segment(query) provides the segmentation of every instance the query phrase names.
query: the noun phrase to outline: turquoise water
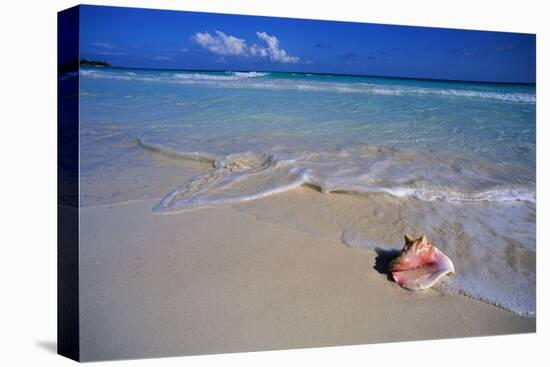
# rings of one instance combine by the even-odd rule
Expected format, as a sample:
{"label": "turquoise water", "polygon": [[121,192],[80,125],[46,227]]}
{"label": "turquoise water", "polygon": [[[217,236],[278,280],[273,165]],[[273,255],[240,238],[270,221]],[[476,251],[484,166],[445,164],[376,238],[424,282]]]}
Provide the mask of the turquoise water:
{"label": "turquoise water", "polygon": [[[414,225],[427,229],[461,223],[462,228],[436,234],[440,243],[456,243],[461,230],[478,249],[469,259],[460,248],[446,249],[461,255],[461,268],[471,270],[449,284],[455,291],[487,301],[522,314],[535,315],[535,270],[532,264],[510,268],[510,251],[534,256],[536,207],[535,132],[536,95],[534,86],[408,80],[350,76],[248,72],[200,72],[145,70],[113,68],[85,68],[80,70],[81,154],[81,201],[86,207],[147,198],[159,199],[154,211],[160,213],[175,213],[206,206],[250,201],[307,184],[324,193],[336,192],[354,194],[379,193],[415,203],[419,214]],[[485,257],[492,265],[483,272],[472,269],[473,258]],[[364,235],[355,228],[343,228],[346,240],[351,243]],[[476,280],[488,274],[499,274],[480,283]]]}

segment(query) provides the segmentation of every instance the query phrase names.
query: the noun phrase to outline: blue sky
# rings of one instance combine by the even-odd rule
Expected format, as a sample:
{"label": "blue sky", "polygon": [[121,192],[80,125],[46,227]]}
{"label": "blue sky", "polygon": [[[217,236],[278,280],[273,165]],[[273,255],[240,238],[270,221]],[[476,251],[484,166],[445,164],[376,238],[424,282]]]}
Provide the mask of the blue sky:
{"label": "blue sky", "polygon": [[115,66],[154,68],[312,72],[496,82],[535,82],[535,36],[527,34],[443,29],[264,17],[94,6],[81,6],[80,31],[80,54],[82,58],[106,61]]}

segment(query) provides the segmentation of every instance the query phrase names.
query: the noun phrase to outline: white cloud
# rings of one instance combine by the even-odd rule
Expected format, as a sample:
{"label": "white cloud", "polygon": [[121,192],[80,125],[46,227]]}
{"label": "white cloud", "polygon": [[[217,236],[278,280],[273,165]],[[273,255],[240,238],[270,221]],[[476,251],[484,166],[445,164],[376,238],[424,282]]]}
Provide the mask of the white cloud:
{"label": "white cloud", "polygon": [[266,46],[262,46],[255,44],[248,46],[245,40],[224,33],[220,31],[215,31],[215,35],[205,32],[203,33],[199,32],[190,37],[194,42],[213,53],[224,56],[227,55],[233,55],[253,57],[264,58],[269,58],[272,62],[291,63],[296,63],[300,61],[299,57],[289,55],[285,50],[280,48],[278,37],[269,35],[264,32],[257,32],[256,35],[261,41],[265,42]]}
{"label": "white cloud", "polygon": [[171,57],[170,56],[160,55],[154,58],[155,61],[167,61],[171,60]]}
{"label": "white cloud", "polygon": [[233,36],[229,36],[220,31],[215,31],[215,35],[211,35],[210,33],[206,32],[203,33],[199,32],[192,36],[191,37],[192,40],[201,46],[216,54],[223,55],[245,55],[247,52],[247,48],[246,41]]}
{"label": "white cloud", "polygon": [[93,46],[100,48],[109,49],[114,49],[115,47],[115,46],[111,44],[106,42],[101,42],[97,41],[93,43]]}
{"label": "white cloud", "polygon": [[271,36],[264,32],[256,32],[258,38],[264,41],[268,46],[266,51],[269,55],[270,59],[273,61],[284,63],[295,63],[299,61],[299,57],[289,55],[285,50],[279,47],[279,41],[276,36]]}
{"label": "white cloud", "polygon": [[112,56],[123,56],[127,54],[123,52],[107,51],[98,51],[93,53],[99,55]]}
{"label": "white cloud", "polygon": [[250,46],[249,51],[252,56],[264,57],[268,57],[270,55],[269,54],[266,48],[264,47],[259,46],[255,44],[251,45],[253,46]]}

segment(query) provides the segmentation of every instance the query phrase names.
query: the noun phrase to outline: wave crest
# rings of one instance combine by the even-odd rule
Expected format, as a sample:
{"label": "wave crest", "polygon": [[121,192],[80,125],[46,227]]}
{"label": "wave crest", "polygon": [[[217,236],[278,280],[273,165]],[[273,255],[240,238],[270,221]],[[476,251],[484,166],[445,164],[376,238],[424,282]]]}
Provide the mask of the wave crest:
{"label": "wave crest", "polygon": [[[432,154],[367,146],[337,151],[321,152],[280,152],[274,153],[253,151],[237,152],[224,156],[192,151],[181,151],[169,146],[148,142],[141,136],[138,141],[141,146],[153,152],[174,158],[206,162],[213,170],[204,175],[194,177],[167,194],[155,208],[156,212],[175,212],[198,207],[252,200],[306,185],[317,187],[321,193],[343,193],[358,194],[381,193],[397,197],[410,197],[424,201],[473,202],[481,201],[500,202],[520,201],[534,203],[536,199],[534,185],[528,180],[511,182],[505,180],[515,168],[478,164],[467,160]],[[521,168],[516,173],[521,176]]]}
{"label": "wave crest", "polygon": [[254,72],[237,72],[215,73],[200,72],[192,73],[188,72],[172,73],[165,72],[153,74],[145,72],[140,73],[106,70],[94,70],[82,69],[79,74],[84,77],[155,82],[189,84],[202,84],[210,86],[226,88],[273,89],[290,90],[297,90],[309,92],[357,93],[384,96],[411,96],[432,95],[436,96],[481,99],[485,99],[506,102],[536,104],[536,94],[525,92],[496,92],[488,90],[461,89],[455,88],[415,87],[404,85],[388,85],[382,86],[374,84],[353,82],[349,83],[304,79],[292,79],[272,77],[270,73]]}

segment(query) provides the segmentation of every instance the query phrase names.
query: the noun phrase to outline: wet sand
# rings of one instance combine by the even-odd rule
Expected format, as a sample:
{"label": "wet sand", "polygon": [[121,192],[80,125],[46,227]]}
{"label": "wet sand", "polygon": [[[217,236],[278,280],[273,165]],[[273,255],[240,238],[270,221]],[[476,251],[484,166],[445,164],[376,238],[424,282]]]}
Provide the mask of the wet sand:
{"label": "wet sand", "polygon": [[[479,301],[453,294],[441,294],[436,291],[411,292],[400,288],[383,271],[387,257],[366,248],[351,248],[333,235],[339,228],[327,228],[322,215],[339,215],[307,198],[319,194],[308,188],[299,188],[300,192],[291,191],[251,204],[254,210],[243,210],[247,204],[199,209],[178,214],[158,215],[150,210],[159,200],[148,200],[81,210],[80,270],[81,360],[101,360],[235,352],[374,343],[534,332],[536,319],[523,317]],[[273,212],[262,216],[262,208],[289,207],[291,202],[302,207],[303,212],[315,213],[293,228],[273,220]],[[329,197],[337,206],[343,200],[352,200],[336,194]],[[380,219],[388,229],[392,220]],[[395,227],[396,238],[402,236],[401,229]],[[294,200],[297,194],[305,201],[299,203]]]}

